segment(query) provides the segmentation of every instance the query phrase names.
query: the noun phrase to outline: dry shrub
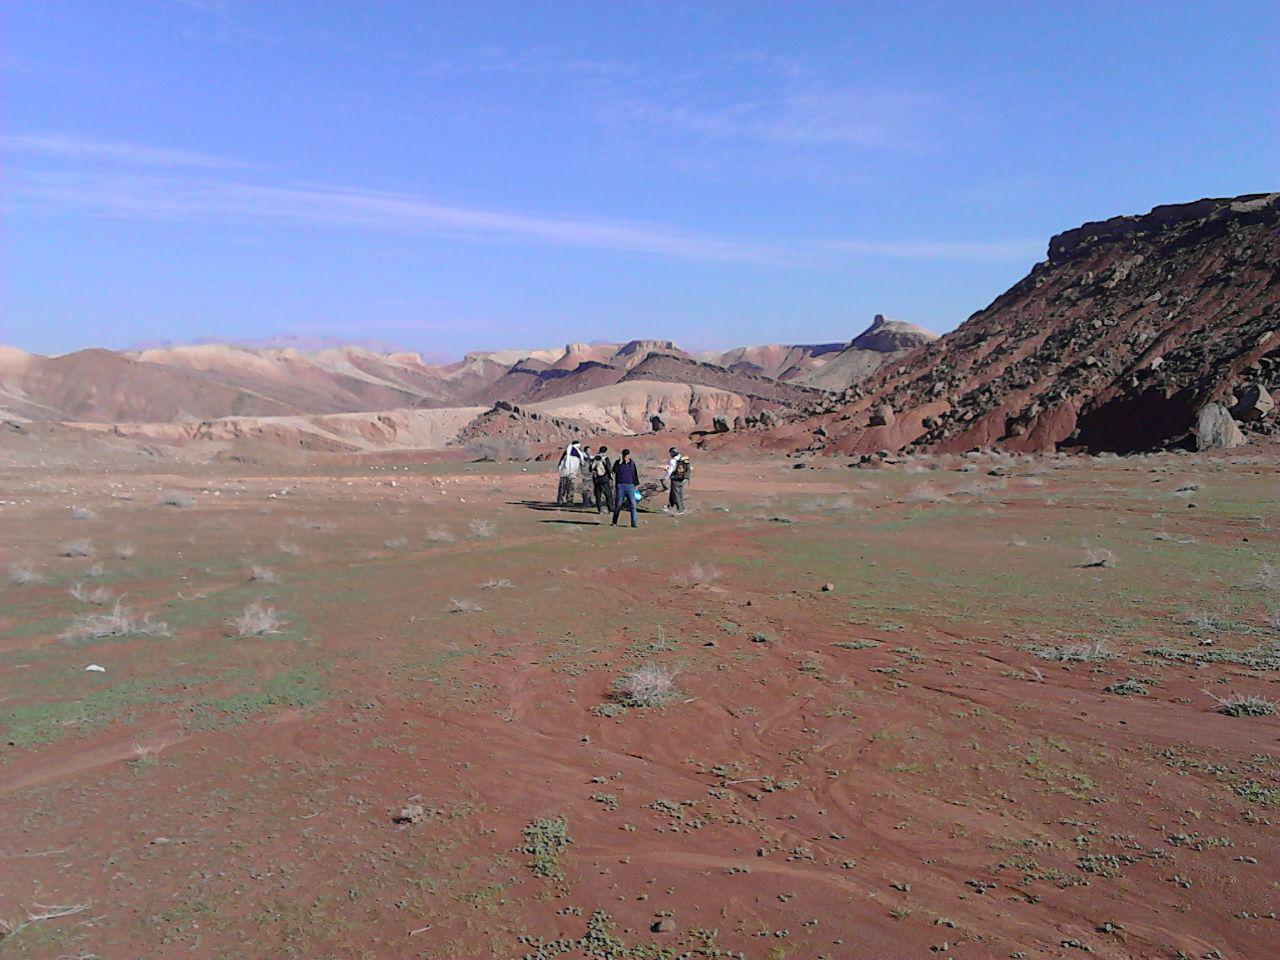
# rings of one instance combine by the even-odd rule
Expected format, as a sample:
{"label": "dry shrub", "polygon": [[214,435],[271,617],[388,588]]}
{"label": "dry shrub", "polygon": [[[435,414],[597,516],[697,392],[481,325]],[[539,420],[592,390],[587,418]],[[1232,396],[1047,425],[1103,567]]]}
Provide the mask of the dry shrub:
{"label": "dry shrub", "polygon": [[79,520],[94,520],[98,519],[98,515],[91,509],[84,506],[76,505],[71,508],[71,514],[74,519]]}
{"label": "dry shrub", "polygon": [[290,556],[301,556],[302,550],[300,546],[293,542],[281,539],[277,542],[276,546],[280,552]]}
{"label": "dry shrub", "polygon": [[259,636],[280,633],[288,623],[276,613],[275,608],[264,606],[263,601],[251,601],[242,613],[228,621],[236,637]]}
{"label": "dry shrub", "polygon": [[906,496],[907,502],[924,503],[945,503],[950,501],[947,495],[937,490],[931,484],[921,484],[911,489]]}
{"label": "dry shrub", "polygon": [[674,680],[677,670],[662,665],[647,663],[615,679],[610,689],[610,697],[616,702],[629,707],[652,707],[662,704],[675,694]]}
{"label": "dry shrub", "polygon": [[1204,691],[1218,704],[1214,712],[1233,717],[1257,717],[1274,715],[1277,710],[1277,702],[1260,696],[1231,693],[1225,698],[1219,697],[1208,690]]}
{"label": "dry shrub", "polygon": [[1255,583],[1259,588],[1271,590],[1280,590],[1280,567],[1270,562],[1264,561],[1255,576]]}
{"label": "dry shrub", "polygon": [[273,570],[258,563],[250,562],[247,567],[250,581],[272,584],[279,582],[279,577]]}
{"label": "dry shrub", "polygon": [[470,521],[469,527],[472,537],[478,539],[487,539],[493,536],[496,531],[496,525],[491,521],[479,518],[475,518]]}
{"label": "dry shrub", "polygon": [[115,555],[118,559],[125,560],[133,558],[136,554],[136,547],[130,543],[125,543],[115,546]]}
{"label": "dry shrub", "polygon": [[398,536],[384,541],[384,547],[388,549],[396,550],[408,548],[409,544],[408,538],[404,536]]}
{"label": "dry shrub", "polygon": [[482,588],[490,590],[497,589],[507,589],[514,588],[514,583],[510,580],[505,578],[499,579],[492,579],[492,578],[482,583]]}
{"label": "dry shrub", "polygon": [[106,587],[88,588],[82,582],[77,582],[70,589],[70,595],[79,602],[94,605],[102,605],[112,599],[112,595]]}
{"label": "dry shrub", "polygon": [[58,551],[60,556],[76,558],[89,557],[93,556],[94,552],[94,547],[91,541],[84,539],[77,539],[65,543],[60,546]]}
{"label": "dry shrub", "polygon": [[162,493],[157,501],[157,505],[179,508],[188,508],[195,505],[195,500],[191,495],[179,490],[171,489]]}
{"label": "dry shrub", "polygon": [[16,586],[22,586],[40,582],[44,579],[41,574],[29,565],[20,563],[11,567],[8,576],[9,583]]}
{"label": "dry shrub", "polygon": [[450,597],[448,611],[452,613],[478,613],[483,612],[483,607],[470,599],[464,598]]}
{"label": "dry shrub", "polygon": [[113,637],[134,636],[167,637],[171,635],[170,627],[162,621],[152,620],[150,613],[139,619],[133,617],[129,609],[118,599],[112,610],[105,613],[82,616],[76,619],[59,637],[62,641],[75,644]]}
{"label": "dry shrub", "polygon": [[425,534],[425,540],[428,542],[445,543],[452,542],[457,538],[445,527],[436,527],[427,530]]}
{"label": "dry shrub", "polygon": [[1113,551],[1107,548],[1084,545],[1084,557],[1078,565],[1081,568],[1112,568],[1116,566],[1118,561]]}
{"label": "dry shrub", "polygon": [[721,576],[720,570],[709,564],[705,565],[695,560],[687,570],[677,573],[671,577],[671,582],[686,589],[691,589],[699,585],[709,585]]}
{"label": "dry shrub", "polygon": [[1115,659],[1113,655],[1102,641],[1089,644],[1078,644],[1036,649],[1034,654],[1042,659],[1060,662],[1100,662]]}

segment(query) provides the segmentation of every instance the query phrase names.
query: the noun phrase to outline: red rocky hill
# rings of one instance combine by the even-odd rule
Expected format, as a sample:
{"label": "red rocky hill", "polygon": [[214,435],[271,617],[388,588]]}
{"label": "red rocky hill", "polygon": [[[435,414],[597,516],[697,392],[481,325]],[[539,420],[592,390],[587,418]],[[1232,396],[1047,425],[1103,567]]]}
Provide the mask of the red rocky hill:
{"label": "red rocky hill", "polygon": [[1089,223],[1051,238],[1047,259],[991,304],[934,344],[916,349],[813,411],[813,417],[780,426],[772,443],[844,453],[913,448],[949,452],[996,446],[1014,450],[1041,450],[1067,446],[1122,452],[1189,443],[1198,413],[1212,401],[1231,408],[1250,430],[1275,431],[1275,416],[1240,407],[1245,398],[1273,388],[1280,377],[1280,194],[1260,194],[1157,207],[1148,214]]}

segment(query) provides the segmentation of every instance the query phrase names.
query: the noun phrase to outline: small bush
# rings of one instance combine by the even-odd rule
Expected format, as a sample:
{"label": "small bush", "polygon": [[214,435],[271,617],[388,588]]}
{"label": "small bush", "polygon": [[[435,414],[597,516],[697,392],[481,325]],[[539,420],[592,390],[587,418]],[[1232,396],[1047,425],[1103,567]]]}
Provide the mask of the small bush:
{"label": "small bush", "polygon": [[274,608],[264,606],[260,600],[249,603],[241,614],[227,621],[234,631],[234,635],[239,637],[258,636],[280,633],[287,624],[276,612]]}
{"label": "small bush", "polygon": [[94,520],[98,519],[98,515],[91,509],[87,507],[78,505],[71,508],[71,514],[74,519],[79,520]]}
{"label": "small bush", "polygon": [[522,831],[526,844],[520,848],[520,852],[530,856],[529,867],[535,875],[549,879],[558,879],[562,877],[560,858],[572,842],[568,832],[567,820],[562,817],[557,818],[541,818],[531,821]]}
{"label": "small bush", "polygon": [[500,589],[506,589],[515,588],[511,580],[503,578],[501,579],[489,579],[482,584],[482,588],[487,590]]}
{"label": "small bush", "polygon": [[178,508],[188,508],[195,505],[195,500],[191,495],[179,490],[168,490],[161,494],[157,501],[157,505]]}
{"label": "small bush", "polygon": [[949,496],[937,490],[931,484],[921,484],[908,491],[905,498],[907,502],[922,503],[944,503],[949,502]]}
{"label": "small bush", "polygon": [[136,547],[130,543],[124,543],[116,546],[115,551],[115,555],[118,559],[125,560],[133,558],[136,554]]}
{"label": "small bush", "polygon": [[1104,688],[1104,692],[1110,693],[1122,696],[1142,696],[1147,694],[1148,690],[1147,686],[1138,680],[1133,678],[1126,679],[1109,685]]}
{"label": "small bush", "polygon": [[1217,702],[1216,712],[1230,717],[1257,717],[1275,715],[1278,702],[1255,695],[1229,694],[1226,698],[1221,698],[1209,692],[1210,697]]}
{"label": "small bush", "polygon": [[290,556],[301,556],[302,550],[300,546],[293,542],[285,540],[278,540],[276,546],[280,552]]}
{"label": "small bush", "polygon": [[11,585],[22,586],[40,582],[44,579],[39,572],[27,564],[16,564],[10,568],[8,579]]}
{"label": "small bush", "polygon": [[1267,562],[1263,562],[1253,581],[1259,588],[1271,590],[1280,590],[1280,566]]}
{"label": "small bush", "polygon": [[449,530],[443,527],[437,527],[426,530],[424,539],[428,542],[446,543],[453,542],[456,538]]}
{"label": "small bush", "polygon": [[483,612],[483,607],[471,600],[466,598],[462,598],[450,597],[448,610],[452,613],[478,613]]}
{"label": "small bush", "polygon": [[672,697],[675,692],[674,683],[675,669],[656,664],[645,664],[615,679],[610,689],[610,695],[613,700],[626,706],[640,708],[658,706]]}
{"label": "small bush", "polygon": [[61,545],[59,549],[59,555],[65,557],[77,558],[90,557],[94,555],[94,547],[91,541],[84,539],[76,539],[78,540],[69,541]]}
{"label": "small bush", "polygon": [[70,595],[79,602],[94,605],[102,605],[113,598],[108,589],[104,587],[99,587],[91,589],[87,587],[83,583],[77,582],[70,589]]}
{"label": "small bush", "polygon": [[1113,551],[1107,548],[1099,547],[1091,547],[1086,545],[1084,549],[1084,557],[1078,567],[1083,568],[1114,568],[1117,564],[1117,559]]}
{"label": "small bush", "polygon": [[496,526],[493,522],[479,518],[475,518],[470,521],[469,527],[472,537],[478,539],[487,539],[493,536],[496,531]]}
{"label": "small bush", "polygon": [[271,584],[277,583],[279,579],[278,575],[269,568],[257,563],[250,563],[247,568],[250,581]]}
{"label": "small bush", "polygon": [[409,544],[408,538],[404,536],[398,536],[384,541],[384,547],[388,549],[396,550],[408,548]]}
{"label": "small bush", "polygon": [[686,589],[690,589],[699,585],[710,585],[721,576],[720,570],[711,565],[705,565],[695,560],[685,571],[676,574],[671,577],[671,582]]}
{"label": "small bush", "polygon": [[133,617],[127,607],[118,599],[110,612],[80,617],[59,636],[62,641],[70,643],[83,643],[111,637],[136,636],[167,637],[172,634],[166,622],[153,620],[149,613],[140,620]]}
{"label": "small bush", "polygon": [[1091,644],[1063,645],[1058,647],[1040,648],[1034,651],[1035,655],[1042,659],[1059,662],[1101,662],[1114,659],[1113,655],[1102,641]]}

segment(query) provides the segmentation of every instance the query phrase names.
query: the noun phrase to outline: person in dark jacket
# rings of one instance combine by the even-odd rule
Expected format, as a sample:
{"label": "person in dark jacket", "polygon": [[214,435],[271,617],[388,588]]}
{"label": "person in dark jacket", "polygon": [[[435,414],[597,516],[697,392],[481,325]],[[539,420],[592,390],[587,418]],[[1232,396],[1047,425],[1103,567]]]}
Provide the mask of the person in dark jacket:
{"label": "person in dark jacket", "polygon": [[607,511],[612,513],[614,504],[613,481],[612,477],[613,467],[613,461],[608,455],[608,446],[601,446],[595,455],[588,463],[589,471],[593,485],[596,510],[598,514]]}
{"label": "person in dark jacket", "polygon": [[611,523],[616,526],[624,501],[629,510],[632,528],[637,527],[636,499],[640,482],[637,465],[631,458],[630,449],[623,449],[620,458],[614,466],[613,472],[616,483],[616,490]]}

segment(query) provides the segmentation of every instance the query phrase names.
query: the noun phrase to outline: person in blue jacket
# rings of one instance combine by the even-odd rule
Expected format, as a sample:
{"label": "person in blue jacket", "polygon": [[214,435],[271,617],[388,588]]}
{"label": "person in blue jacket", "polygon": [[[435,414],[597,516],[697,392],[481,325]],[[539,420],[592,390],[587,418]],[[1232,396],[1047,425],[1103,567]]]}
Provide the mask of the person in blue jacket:
{"label": "person in blue jacket", "polygon": [[631,457],[630,449],[623,449],[619,459],[615,464],[613,470],[616,486],[616,491],[611,524],[616,525],[624,502],[629,509],[632,528],[637,527],[637,517],[636,504],[640,480],[636,463]]}

